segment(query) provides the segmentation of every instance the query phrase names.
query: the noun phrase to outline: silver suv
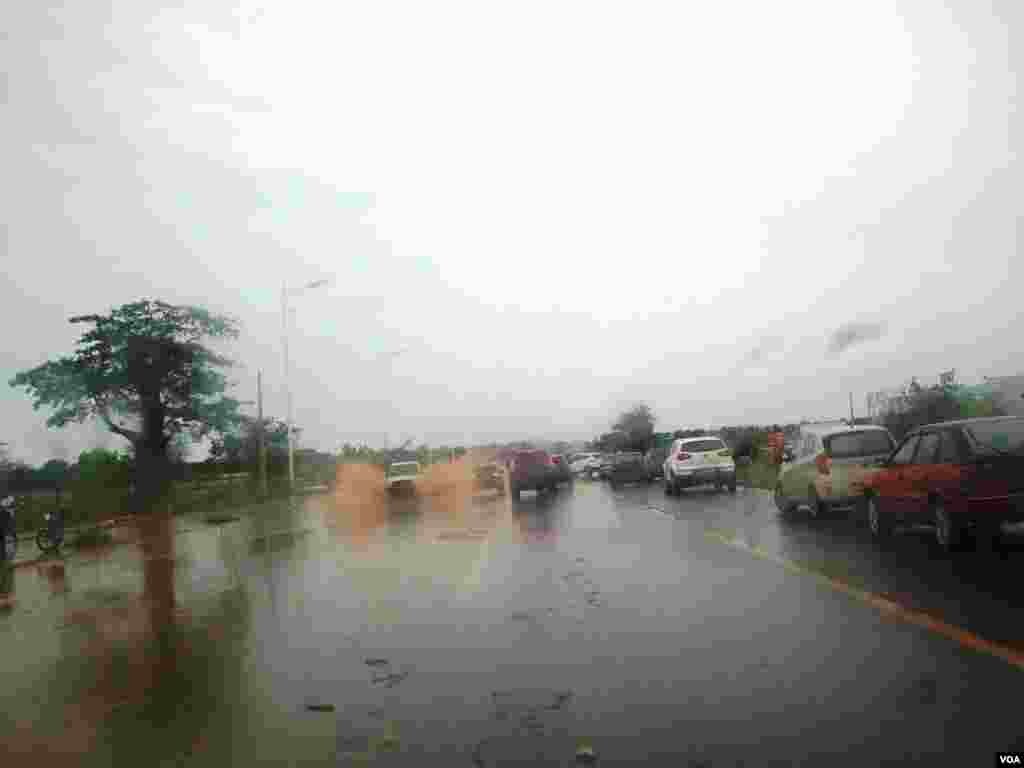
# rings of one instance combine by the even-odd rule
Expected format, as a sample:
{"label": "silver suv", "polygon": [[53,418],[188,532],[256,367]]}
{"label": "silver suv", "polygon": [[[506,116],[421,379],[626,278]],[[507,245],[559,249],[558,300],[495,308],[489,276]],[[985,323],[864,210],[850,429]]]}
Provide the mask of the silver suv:
{"label": "silver suv", "polygon": [[704,437],[682,438],[674,440],[663,465],[664,486],[666,495],[678,495],[683,487],[705,484],[713,484],[719,489],[727,487],[731,493],[736,491],[736,469],[731,450],[720,438],[711,436]]}

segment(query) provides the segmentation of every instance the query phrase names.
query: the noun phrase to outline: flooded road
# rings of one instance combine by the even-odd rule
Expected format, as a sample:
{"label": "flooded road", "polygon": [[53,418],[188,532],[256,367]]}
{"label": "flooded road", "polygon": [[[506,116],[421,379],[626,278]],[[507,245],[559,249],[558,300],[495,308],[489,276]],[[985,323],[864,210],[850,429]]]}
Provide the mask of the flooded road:
{"label": "flooded road", "polygon": [[[1024,639],[1019,600],[955,577],[972,566],[940,564],[910,535],[894,552],[873,552],[851,522],[805,525],[780,520],[764,495],[693,492],[670,500],[656,487],[628,487],[614,493],[603,484],[579,482],[551,497],[473,499],[465,493],[383,501],[372,494],[323,495],[259,507],[222,526],[185,518],[148,520],[139,528],[118,529],[115,546],[12,572],[0,621],[0,756],[35,765],[575,765],[581,748],[592,749],[600,765],[857,765],[924,761],[945,765],[982,764],[997,750],[1023,747],[1019,715],[1022,669],[822,584],[821,573],[877,594],[904,593],[940,617],[1010,644]],[[753,553],[806,563],[802,572]],[[1011,551],[999,568],[1018,568],[1024,557]]]}

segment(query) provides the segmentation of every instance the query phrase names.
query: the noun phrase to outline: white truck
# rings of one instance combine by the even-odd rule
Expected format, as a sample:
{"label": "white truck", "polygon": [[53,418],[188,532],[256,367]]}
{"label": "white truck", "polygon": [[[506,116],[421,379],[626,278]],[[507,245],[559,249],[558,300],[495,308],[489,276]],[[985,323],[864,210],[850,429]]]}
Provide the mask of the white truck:
{"label": "white truck", "polygon": [[416,482],[421,473],[421,468],[419,463],[415,461],[402,461],[389,464],[386,474],[388,492],[395,494],[414,494],[416,490]]}

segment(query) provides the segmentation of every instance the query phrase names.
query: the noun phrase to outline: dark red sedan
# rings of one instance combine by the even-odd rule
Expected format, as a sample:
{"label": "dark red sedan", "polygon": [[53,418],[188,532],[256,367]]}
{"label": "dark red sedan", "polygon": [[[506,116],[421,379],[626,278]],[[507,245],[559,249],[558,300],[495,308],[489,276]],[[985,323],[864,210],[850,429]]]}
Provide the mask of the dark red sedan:
{"label": "dark red sedan", "polygon": [[880,469],[867,476],[864,481],[866,510],[870,529],[876,540],[886,537],[895,526],[927,523],[935,525],[937,542],[947,551],[959,549],[966,541],[968,531],[972,529],[980,536],[997,540],[1003,523],[1024,521],[1024,417],[994,417],[945,422],[918,428],[906,436]]}
{"label": "dark red sedan", "polygon": [[508,462],[509,485],[512,498],[518,501],[522,490],[532,490],[540,494],[546,491],[552,491],[557,488],[558,478],[555,472],[555,466],[550,455],[546,451],[533,449],[522,449],[514,452]]}

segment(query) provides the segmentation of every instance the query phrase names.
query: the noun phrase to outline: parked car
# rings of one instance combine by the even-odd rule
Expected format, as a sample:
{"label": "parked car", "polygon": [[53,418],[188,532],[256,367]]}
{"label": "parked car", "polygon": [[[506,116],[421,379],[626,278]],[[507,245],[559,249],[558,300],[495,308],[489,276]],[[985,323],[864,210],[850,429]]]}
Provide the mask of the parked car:
{"label": "parked car", "polygon": [[394,462],[389,465],[386,472],[387,490],[393,494],[414,494],[417,489],[416,484],[421,472],[420,464],[415,461],[404,461],[400,462]]}
{"label": "parked car", "polygon": [[716,437],[696,437],[675,439],[663,465],[663,472],[665,493],[669,495],[678,495],[684,487],[706,484],[713,484],[720,489],[727,486],[731,493],[736,491],[736,470],[731,451],[721,439]]}
{"label": "parked car", "polygon": [[477,466],[474,471],[477,487],[481,490],[495,490],[504,495],[505,489],[505,473],[501,465],[497,462],[489,462]]}
{"label": "parked car", "polygon": [[615,454],[603,454],[598,464],[597,473],[599,479],[606,480],[609,478],[612,467],[614,463],[614,458]]}
{"label": "parked car", "polygon": [[663,476],[664,468],[664,464],[668,456],[669,446],[658,448],[652,448],[643,456],[643,462],[647,472],[648,480],[652,481],[657,478]]}
{"label": "parked car", "polygon": [[527,490],[533,490],[539,494],[556,488],[558,482],[553,463],[549,454],[545,450],[530,449],[516,450],[509,460],[509,487],[512,498],[518,500],[522,491]]}
{"label": "parked car", "polygon": [[553,473],[556,483],[573,483],[573,476],[566,456],[558,454],[553,454],[551,458],[553,466]]}
{"label": "parked car", "polygon": [[918,428],[905,437],[880,468],[864,479],[864,496],[869,528],[876,540],[885,538],[895,526],[925,522],[934,525],[937,540],[943,549],[951,551],[961,548],[971,530],[993,541],[998,541],[1002,523],[1024,522],[1024,417],[991,417],[939,423]]}
{"label": "parked car", "polygon": [[796,455],[793,461],[782,465],[774,489],[775,506],[784,514],[789,514],[801,506],[807,507],[812,518],[827,514],[833,506],[854,506],[863,498],[863,478],[888,457],[894,446],[894,441],[888,430],[878,425],[851,426],[840,421],[832,424],[802,425],[799,437],[795,442]]}
{"label": "parked car", "polygon": [[625,483],[646,483],[651,482],[642,452],[624,452],[615,455],[608,474],[608,479],[612,489],[616,489]]}
{"label": "parked car", "polygon": [[596,453],[584,453],[573,456],[570,462],[570,470],[575,475],[580,475],[585,474],[595,468],[599,467],[600,454]]}

